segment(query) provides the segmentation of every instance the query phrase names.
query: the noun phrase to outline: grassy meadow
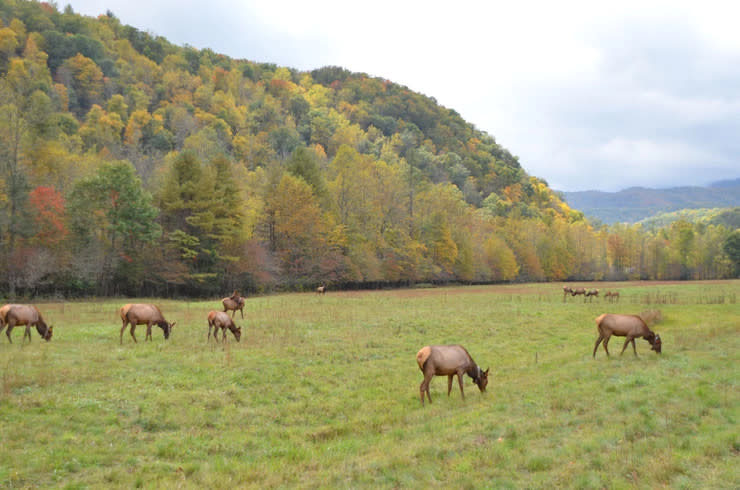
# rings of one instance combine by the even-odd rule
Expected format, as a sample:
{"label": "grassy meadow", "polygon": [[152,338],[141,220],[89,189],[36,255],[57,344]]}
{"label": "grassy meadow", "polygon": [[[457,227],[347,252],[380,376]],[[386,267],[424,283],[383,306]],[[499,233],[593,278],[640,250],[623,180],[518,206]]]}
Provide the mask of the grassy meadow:
{"label": "grassy meadow", "polygon": [[[145,327],[137,327],[137,345],[127,332],[120,346],[117,308],[130,299],[38,304],[47,321],[55,326],[53,339],[46,344],[34,330],[32,344],[22,344],[22,327],[13,330],[13,345],[0,335],[0,487],[9,488],[344,488],[429,487],[452,488],[740,488],[740,280],[718,282],[577,284],[621,291],[619,304],[562,297],[562,284],[479,286],[382,291],[287,294],[248,298],[245,310],[241,342],[207,343],[207,312],[220,307],[220,301],[136,300],[158,303],[169,321],[178,321],[168,342],[154,326],[152,342],[144,342]],[[483,369],[492,368],[488,389],[483,395],[466,377],[464,402],[455,383],[451,397],[446,397],[446,377],[436,377],[431,384],[432,405],[422,406],[419,399],[420,372],[414,357],[420,346],[461,342]],[[609,359],[600,346],[594,361],[591,354],[597,335],[593,319],[603,312],[636,313],[659,308],[664,319],[652,327],[663,339],[663,355],[656,355],[645,340],[637,340],[637,359],[629,348],[620,358],[623,338],[611,338]]]}

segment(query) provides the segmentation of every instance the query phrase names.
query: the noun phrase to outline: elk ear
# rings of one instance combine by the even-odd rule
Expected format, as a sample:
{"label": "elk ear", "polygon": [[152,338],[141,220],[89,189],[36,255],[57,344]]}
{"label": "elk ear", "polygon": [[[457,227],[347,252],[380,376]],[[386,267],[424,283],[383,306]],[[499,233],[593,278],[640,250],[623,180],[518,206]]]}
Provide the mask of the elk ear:
{"label": "elk ear", "polygon": [[490,368],[491,367],[487,368],[484,372],[484,373],[487,377],[490,369]]}
{"label": "elk ear", "polygon": [[173,328],[175,326],[176,322],[172,322],[170,325],[170,328]]}

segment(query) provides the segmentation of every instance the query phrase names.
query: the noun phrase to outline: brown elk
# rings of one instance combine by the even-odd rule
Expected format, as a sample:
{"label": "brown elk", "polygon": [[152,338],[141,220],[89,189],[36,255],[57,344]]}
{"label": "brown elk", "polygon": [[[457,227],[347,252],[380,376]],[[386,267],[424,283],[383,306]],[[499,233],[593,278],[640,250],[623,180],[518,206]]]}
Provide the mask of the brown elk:
{"label": "brown elk", "polygon": [[584,288],[576,288],[578,289],[573,289],[571,294],[574,296],[583,295],[584,297],[584,303],[586,300],[586,295],[585,297],[586,291]]}
{"label": "brown elk", "polygon": [[563,289],[563,300],[565,303],[567,295],[571,294],[572,295],[573,294],[573,290],[572,288],[568,286],[564,286]]}
{"label": "brown elk", "polygon": [[464,400],[463,382],[462,378],[463,374],[467,374],[479,388],[481,392],[485,392],[488,381],[489,368],[484,371],[476,364],[466,349],[459,345],[437,345],[433,346],[426,346],[419,350],[416,357],[418,366],[423,373],[424,379],[420,386],[420,395],[422,404],[424,404],[424,393],[432,404],[429,388],[430,382],[433,376],[448,375],[448,398],[452,388],[453,377],[457,374],[462,399]]}
{"label": "brown elk", "polygon": [[316,290],[317,294],[325,294],[326,290],[326,286],[322,285],[318,287],[317,288]]}
{"label": "brown elk", "polygon": [[607,291],[604,296],[605,300],[609,299],[609,302],[614,302],[614,301],[618,302],[619,300],[620,293],[617,291]]}
{"label": "brown elk", "polygon": [[5,325],[7,312],[8,312],[11,307],[16,306],[20,306],[17,304],[6,304],[1,307],[0,308],[0,331],[1,333]]}
{"label": "brown elk", "polygon": [[230,330],[238,342],[240,341],[241,333],[241,327],[237,327],[231,317],[226,312],[218,311],[210,311],[208,315],[208,340],[210,340],[212,327],[214,332],[213,335],[215,340],[218,341],[218,333],[220,328],[223,332],[222,341],[226,341],[226,329]]}
{"label": "brown elk", "polygon": [[599,334],[594,347],[593,354],[594,359],[599,344],[603,341],[603,346],[608,356],[609,356],[607,345],[612,335],[626,338],[622,351],[620,353],[621,356],[628,345],[631,341],[635,356],[637,356],[634,338],[642,337],[651,344],[651,349],[660,355],[662,348],[662,343],[660,336],[651,331],[641,317],[636,315],[610,314],[603,314],[598,317],[595,320]]}
{"label": "brown elk", "polygon": [[222,303],[224,308],[223,312],[232,311],[232,319],[234,316],[236,311],[239,310],[241,315],[242,320],[244,318],[243,313],[243,309],[245,305],[245,301],[243,297],[241,297],[238,291],[234,291],[231,296],[222,299]]}
{"label": "brown elk", "polygon": [[165,319],[159,308],[151,304],[125,304],[118,310],[122,321],[122,325],[120,333],[120,342],[122,345],[122,337],[126,328],[130,323],[130,333],[135,343],[137,342],[135,335],[135,329],[137,325],[147,325],[147,330],[145,340],[152,340],[152,335],[151,331],[152,325],[156,325],[163,329],[164,338],[168,339],[176,322],[169,323]]}
{"label": "brown elk", "polygon": [[585,292],[584,297],[584,301],[585,301],[587,297],[590,303],[594,297],[598,297],[599,293],[598,289],[593,289]]}
{"label": "brown elk", "polygon": [[25,330],[23,340],[25,343],[26,336],[31,343],[31,334],[30,327],[34,325],[42,338],[47,341],[51,340],[53,332],[53,326],[46,324],[41,314],[36,306],[30,305],[10,304],[12,305],[4,305],[0,310],[0,317],[2,317],[2,325],[0,325],[0,333],[4,327],[7,327],[6,334],[10,343],[12,343],[11,335],[12,329],[16,326],[25,325]]}

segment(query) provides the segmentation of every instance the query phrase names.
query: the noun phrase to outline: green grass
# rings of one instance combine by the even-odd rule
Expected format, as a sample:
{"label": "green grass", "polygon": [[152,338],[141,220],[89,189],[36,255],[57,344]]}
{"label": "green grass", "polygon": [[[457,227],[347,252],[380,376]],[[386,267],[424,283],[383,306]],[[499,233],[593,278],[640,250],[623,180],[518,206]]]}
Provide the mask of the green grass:
{"label": "green grass", "polygon": [[[55,325],[54,338],[46,344],[34,330],[32,344],[21,345],[22,329],[14,330],[12,345],[0,336],[0,487],[128,488],[347,487],[535,488],[540,487],[597,488],[740,488],[739,374],[740,332],[739,282],[595,284],[602,289],[620,289],[621,303],[562,301],[561,284],[467,287],[393,291],[289,294],[248,298],[240,343],[207,344],[206,314],[220,302],[156,301],[170,321],[178,321],[168,342],[156,326],[152,342],[143,342],[145,329],[137,328],[138,345],[126,333],[120,346],[117,307],[130,300],[39,304],[46,320]],[[482,368],[492,368],[488,391],[482,396],[468,378],[464,402],[455,383],[451,398],[446,396],[446,377],[436,377],[431,384],[432,405],[421,406],[418,392],[422,377],[414,359],[418,348],[431,343],[463,343]],[[650,352],[648,343],[637,340],[638,358],[629,350],[620,358],[621,338],[612,339],[610,360],[601,347],[594,361],[591,356],[597,333],[592,319],[602,312],[633,313],[657,308],[663,312],[663,322],[653,327],[663,338],[663,356]]]}

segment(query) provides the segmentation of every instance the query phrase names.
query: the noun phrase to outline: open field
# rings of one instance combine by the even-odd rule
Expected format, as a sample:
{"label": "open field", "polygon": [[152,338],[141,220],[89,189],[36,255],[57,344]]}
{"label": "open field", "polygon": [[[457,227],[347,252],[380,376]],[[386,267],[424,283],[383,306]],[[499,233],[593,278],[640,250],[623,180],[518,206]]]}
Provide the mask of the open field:
{"label": "open field", "polygon": [[[324,487],[554,488],[740,488],[740,281],[718,282],[577,284],[621,291],[620,304],[562,297],[562,284],[487,286],[382,291],[288,294],[248,298],[245,310],[241,343],[206,344],[208,310],[220,308],[219,300],[195,302],[157,300],[168,320],[178,321],[168,342],[159,328],[153,327],[154,342],[144,342],[145,327],[137,327],[138,345],[126,333],[120,346],[117,307],[130,300],[38,304],[47,321],[55,325],[53,341],[46,343],[33,331],[33,343],[22,345],[22,327],[14,329],[12,345],[0,336],[0,486],[8,488],[51,487],[84,488],[142,487],[147,488]],[[436,377],[431,384],[432,405],[421,406],[418,392],[422,377],[414,357],[423,344],[462,343],[483,369],[492,368],[488,391],[482,396],[467,377],[464,402],[456,385],[447,399],[445,377]],[[609,360],[601,347],[594,360],[591,355],[597,335],[593,319],[602,312],[636,313],[660,308],[664,321],[652,327],[663,338],[663,356],[650,352],[648,342],[637,340],[638,358],[629,350],[620,358],[623,339],[612,338]]]}

